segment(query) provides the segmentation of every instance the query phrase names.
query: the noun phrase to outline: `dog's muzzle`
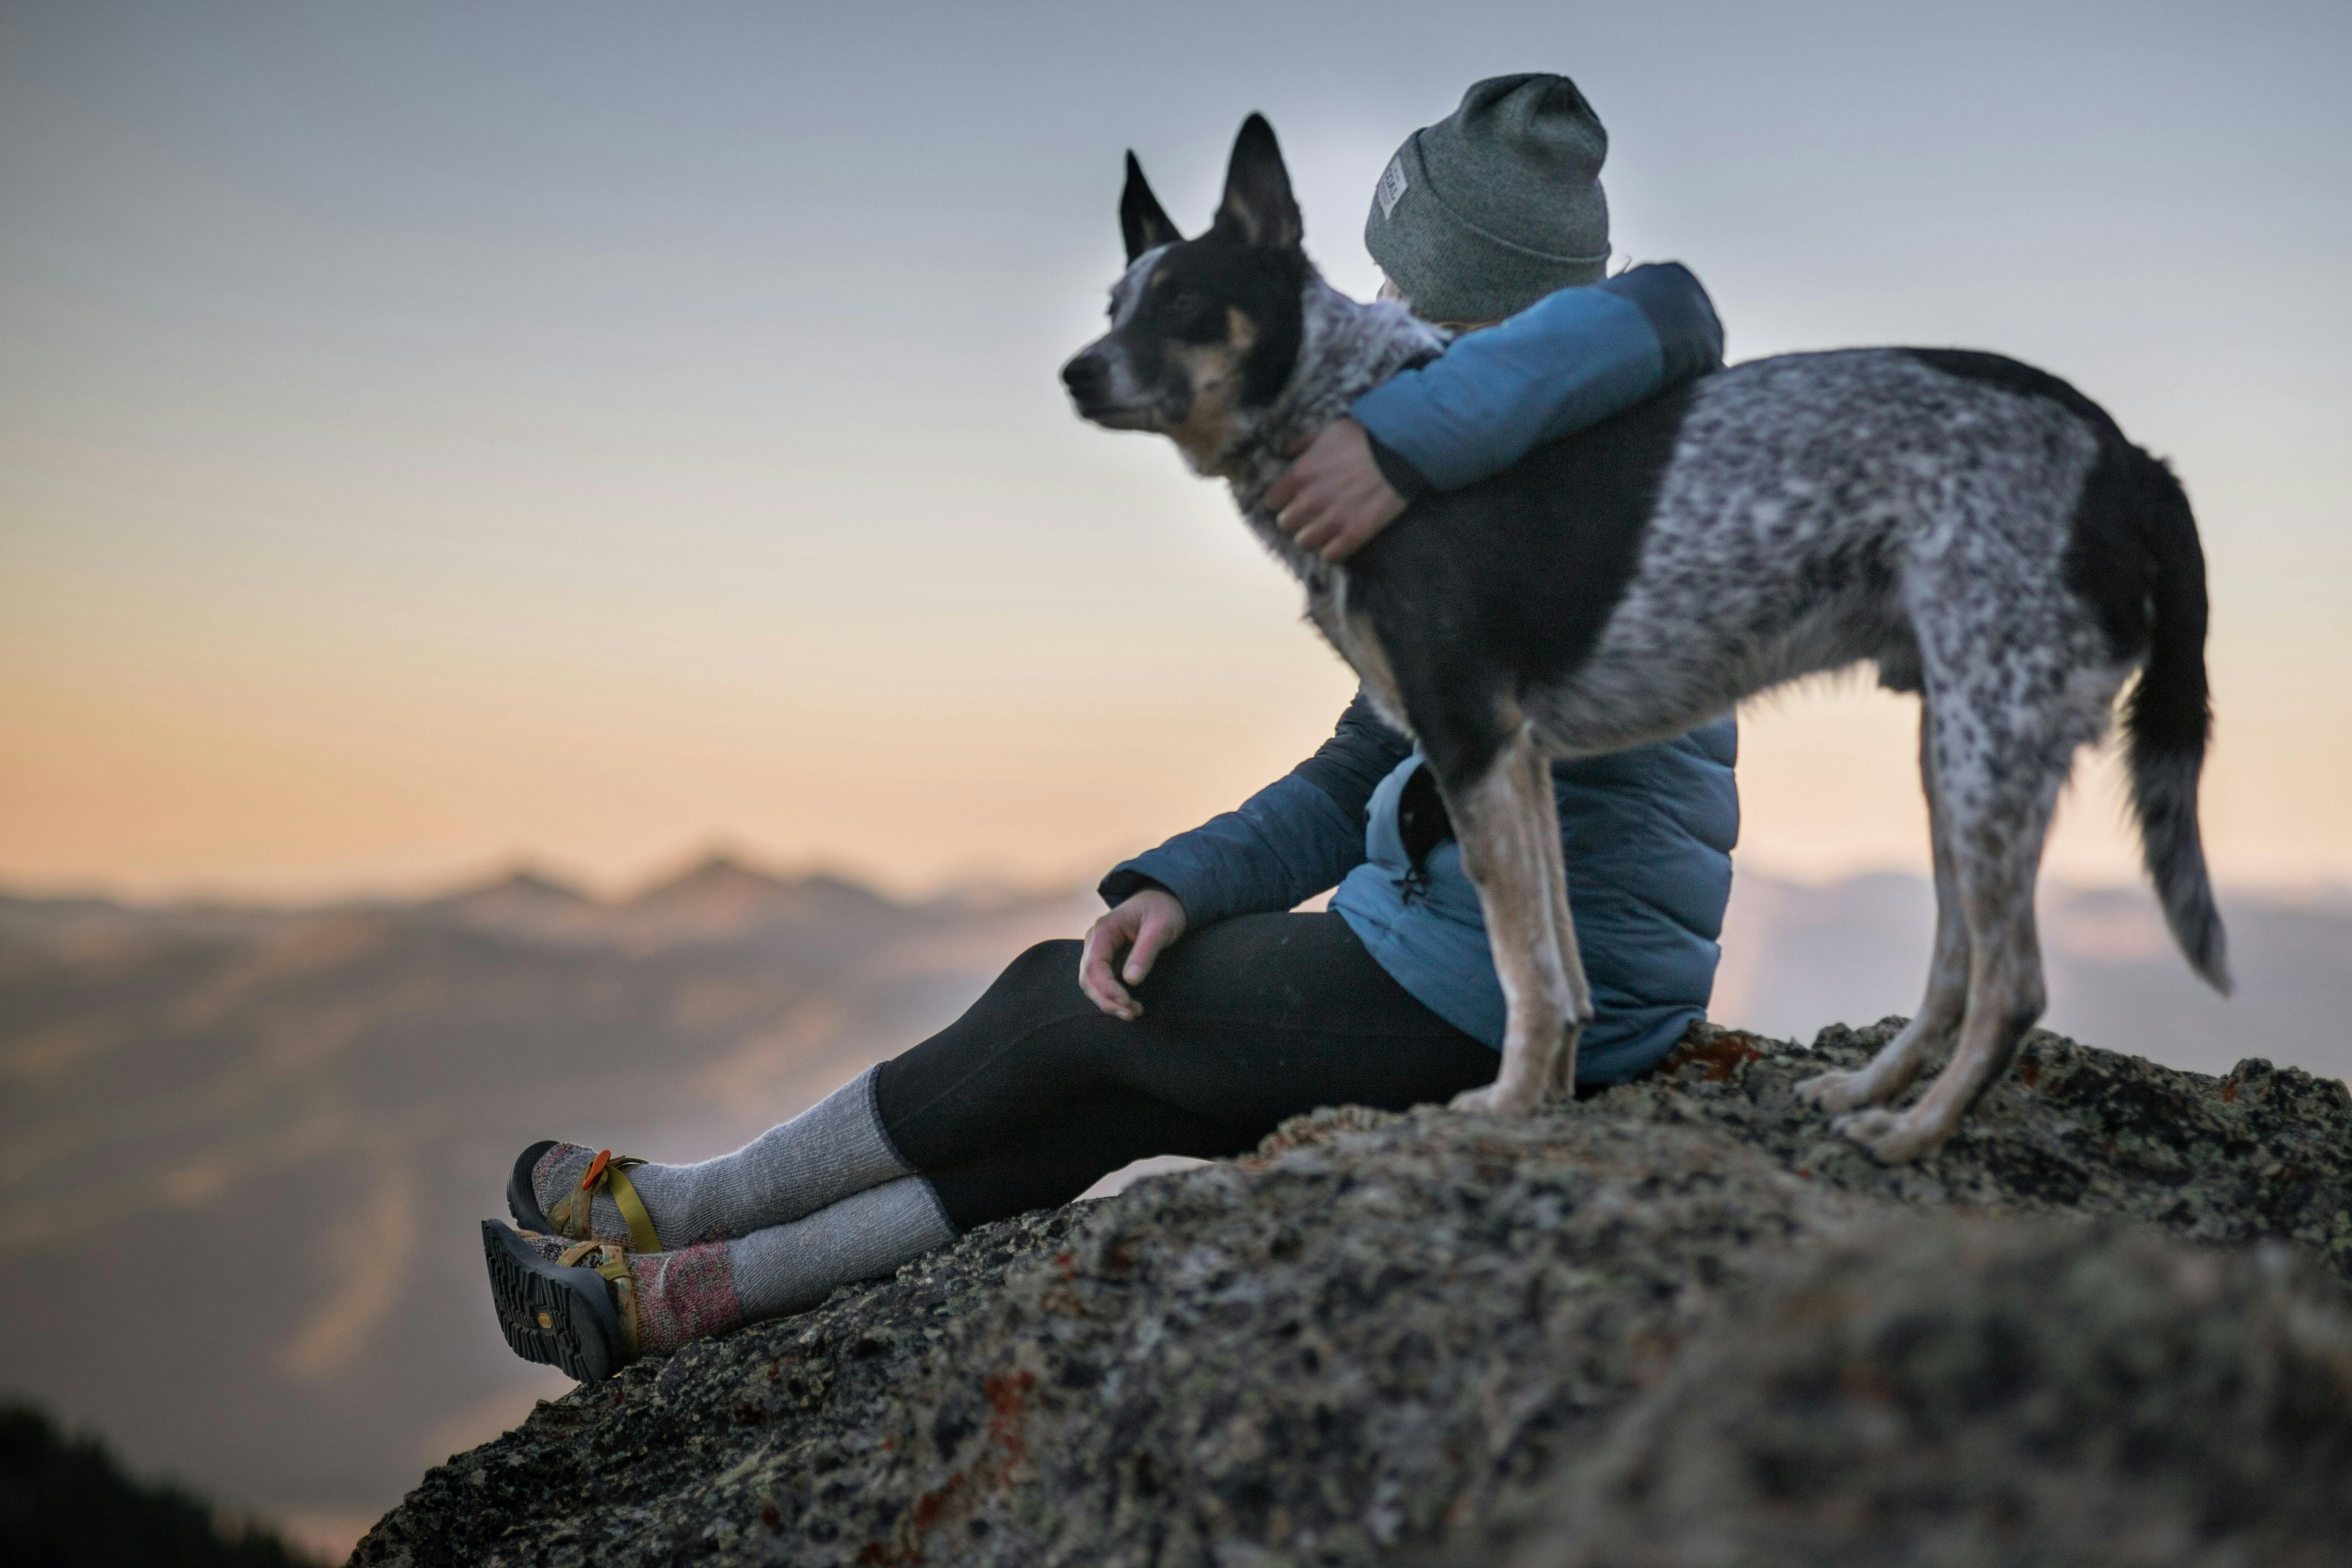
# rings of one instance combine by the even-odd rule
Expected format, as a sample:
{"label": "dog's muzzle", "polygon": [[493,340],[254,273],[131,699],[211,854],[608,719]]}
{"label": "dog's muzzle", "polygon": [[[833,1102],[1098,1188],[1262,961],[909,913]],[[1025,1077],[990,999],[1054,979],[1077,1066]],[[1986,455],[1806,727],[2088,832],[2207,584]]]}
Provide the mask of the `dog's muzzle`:
{"label": "dog's muzzle", "polygon": [[1150,425],[1150,408],[1124,401],[1118,396],[1118,375],[1109,357],[1097,346],[1081,352],[1064,365],[1060,375],[1078,414],[1091,422],[1114,428],[1139,428]]}

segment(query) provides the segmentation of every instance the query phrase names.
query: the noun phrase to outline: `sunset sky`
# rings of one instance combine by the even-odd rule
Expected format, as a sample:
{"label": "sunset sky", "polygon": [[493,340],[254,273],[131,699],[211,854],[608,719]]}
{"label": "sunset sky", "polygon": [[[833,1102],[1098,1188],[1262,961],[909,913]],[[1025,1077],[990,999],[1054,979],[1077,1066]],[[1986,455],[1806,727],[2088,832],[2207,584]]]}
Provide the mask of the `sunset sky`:
{"label": "sunset sky", "polygon": [[[1353,293],[1378,282],[1359,238],[1370,189],[1395,144],[1486,74],[1546,68],[1574,75],[1612,132],[1607,183],[1621,256],[1687,261],[1714,292],[1735,357],[1877,342],[1994,347],[2067,376],[2179,468],[2197,506],[2211,570],[2217,731],[2204,820],[2218,876],[2244,885],[2352,879],[2352,6],[2304,5],[1053,6],[120,4],[0,3],[0,882],[17,889],[307,897],[434,887],[520,860],[621,889],[719,843],[782,867],[828,865],[911,893],[976,875],[1063,883],[1228,806],[1313,749],[1353,683],[1299,619],[1297,590],[1164,442],[1082,426],[1054,372],[1095,330],[1117,265],[1119,154],[1134,147],[1180,223],[1206,218],[1235,125],[1262,109],[1284,139],[1318,262]],[[1855,683],[1772,697],[1746,718],[1744,865],[1811,877],[1925,863],[1908,705]],[[2112,766],[2082,772],[2051,854],[2057,875],[2098,882],[2136,875]]]}

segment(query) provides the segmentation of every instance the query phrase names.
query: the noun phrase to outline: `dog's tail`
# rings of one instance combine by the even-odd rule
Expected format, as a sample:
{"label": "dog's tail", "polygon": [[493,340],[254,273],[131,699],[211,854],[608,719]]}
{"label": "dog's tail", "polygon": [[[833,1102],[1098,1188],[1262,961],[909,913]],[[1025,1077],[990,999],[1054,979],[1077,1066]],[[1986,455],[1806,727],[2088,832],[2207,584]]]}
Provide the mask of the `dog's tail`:
{"label": "dog's tail", "polygon": [[2198,818],[2199,783],[2211,721],[2204,650],[2208,616],[2204,561],[2188,498],[2168,466],[2135,449],[2127,459],[2137,471],[2136,516],[2148,552],[2150,626],[2147,657],[2125,713],[2133,805],[2140,826],[2145,858],[2176,941],[2194,970],[2220,992],[2231,991],[2224,929],[2211,893]]}

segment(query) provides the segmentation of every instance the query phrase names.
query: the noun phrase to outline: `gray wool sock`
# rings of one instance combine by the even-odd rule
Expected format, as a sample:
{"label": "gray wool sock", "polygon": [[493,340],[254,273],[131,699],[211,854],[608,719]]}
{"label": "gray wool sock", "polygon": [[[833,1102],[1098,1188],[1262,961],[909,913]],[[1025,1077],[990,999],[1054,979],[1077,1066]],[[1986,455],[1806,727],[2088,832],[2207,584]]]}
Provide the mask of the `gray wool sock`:
{"label": "gray wool sock", "polygon": [[[741,1237],[809,1215],[866,1189],[911,1174],[884,1131],[874,1088],[878,1068],[870,1068],[810,1109],[761,1134],[731,1153],[690,1165],[643,1164],[627,1172],[666,1247],[679,1247],[708,1240]],[[539,1161],[533,1171],[533,1187],[543,1212],[582,1178],[596,1151],[560,1142]],[[628,1228],[609,1191],[593,1199],[592,1230],[598,1238],[627,1242]]]}
{"label": "gray wool sock", "polygon": [[928,1178],[912,1174],[867,1189],[795,1221],[758,1230],[726,1245],[734,1289],[745,1321],[757,1321],[813,1308],[839,1286],[891,1273],[900,1265],[954,1239],[955,1234]]}
{"label": "gray wool sock", "polygon": [[[694,1340],[727,1333],[750,1323],[806,1310],[843,1285],[888,1275],[901,1265],[953,1240],[956,1235],[928,1177],[909,1175],[869,1188],[793,1221],[762,1228],[734,1241],[711,1242],[630,1257],[640,1354],[666,1354]],[[523,1231],[522,1242],[552,1263],[575,1243]],[[612,1298],[625,1316],[628,1300],[616,1290]]]}

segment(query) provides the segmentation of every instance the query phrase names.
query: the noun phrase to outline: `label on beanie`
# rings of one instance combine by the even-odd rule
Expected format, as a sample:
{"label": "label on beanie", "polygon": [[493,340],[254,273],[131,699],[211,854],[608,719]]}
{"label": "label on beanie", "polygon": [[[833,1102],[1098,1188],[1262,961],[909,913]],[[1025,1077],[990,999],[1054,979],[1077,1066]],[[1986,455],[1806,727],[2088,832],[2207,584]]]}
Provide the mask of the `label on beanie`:
{"label": "label on beanie", "polygon": [[1377,186],[1377,197],[1384,219],[1391,219],[1396,204],[1407,189],[1407,178],[1400,154],[1391,160]]}

